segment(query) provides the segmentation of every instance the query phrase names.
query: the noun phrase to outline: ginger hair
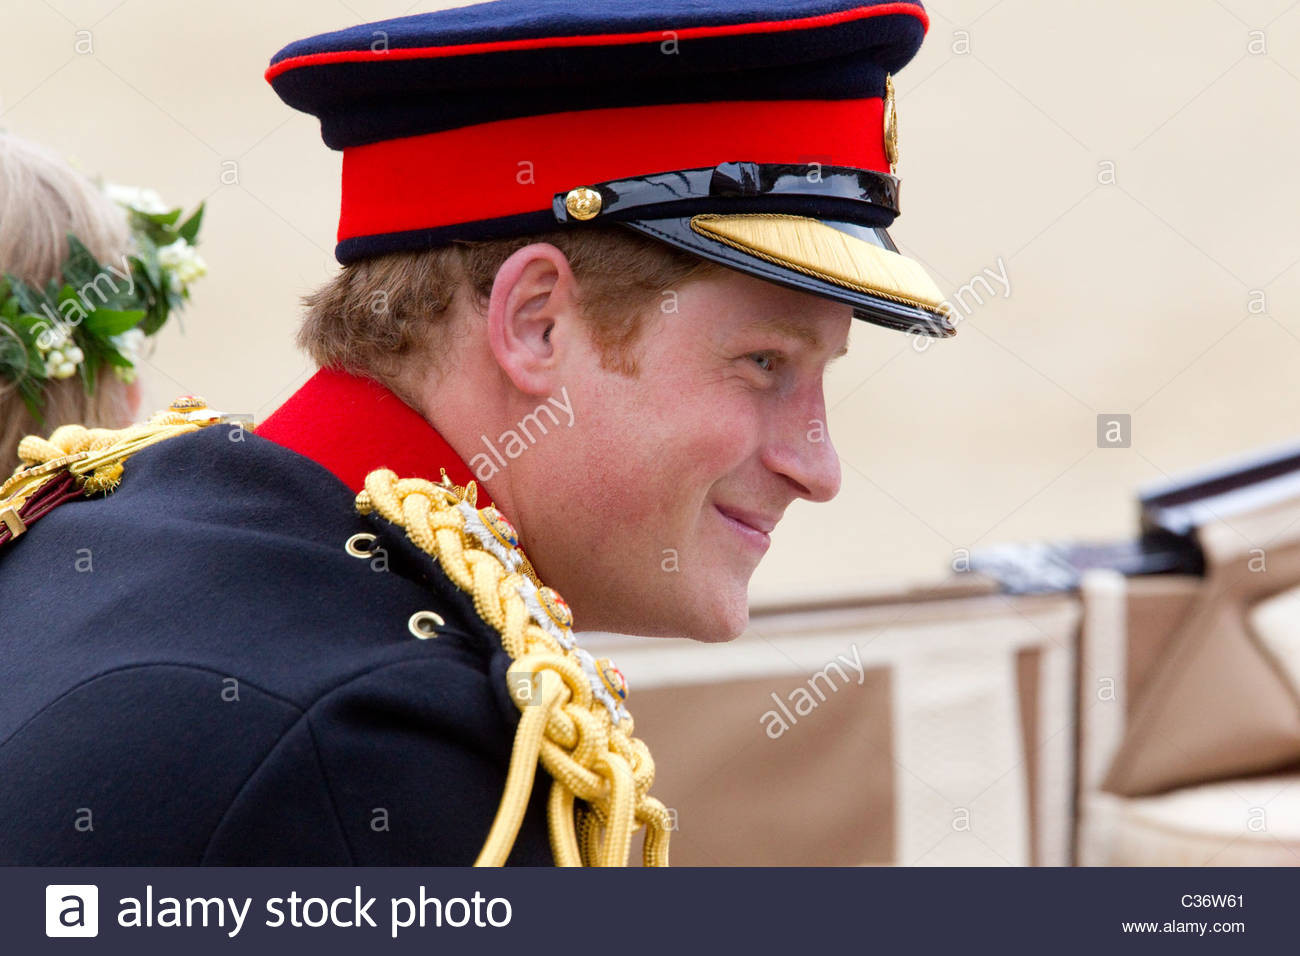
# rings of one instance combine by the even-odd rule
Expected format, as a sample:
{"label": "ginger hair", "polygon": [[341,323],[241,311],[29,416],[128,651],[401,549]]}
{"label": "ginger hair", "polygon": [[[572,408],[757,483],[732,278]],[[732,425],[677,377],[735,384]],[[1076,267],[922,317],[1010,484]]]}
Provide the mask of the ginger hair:
{"label": "ginger hair", "polygon": [[530,243],[549,242],[565,254],[578,282],[581,311],[606,368],[637,375],[634,347],[649,315],[659,307],[665,293],[721,267],[621,227],[607,226],[494,241],[460,242],[426,251],[390,253],[347,264],[332,280],[302,299],[307,311],[296,341],[321,367],[333,367],[376,379],[410,402],[403,385],[413,365],[436,368],[437,356],[447,351],[453,331],[446,315],[455,295],[466,294],[479,310],[488,302],[498,269],[512,254]]}

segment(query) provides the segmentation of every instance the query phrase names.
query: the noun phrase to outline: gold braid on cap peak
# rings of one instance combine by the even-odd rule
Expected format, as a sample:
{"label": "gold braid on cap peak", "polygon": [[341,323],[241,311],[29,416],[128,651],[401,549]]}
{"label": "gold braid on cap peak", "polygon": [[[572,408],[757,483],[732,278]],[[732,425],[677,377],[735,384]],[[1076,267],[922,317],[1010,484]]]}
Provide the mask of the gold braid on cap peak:
{"label": "gold braid on cap peak", "polygon": [[667,866],[671,819],[667,807],[647,793],[654,779],[654,763],[646,745],[633,736],[633,720],[623,706],[627,683],[609,661],[597,661],[574,643],[568,609],[558,594],[538,582],[520,549],[513,527],[493,508],[478,509],[474,482],[462,489],[443,477],[442,485],[423,479],[400,479],[390,470],[370,471],[355,504],[360,514],[376,513],[405,530],[410,540],[435,560],[456,586],[472,597],[477,614],[500,635],[503,647],[513,661],[507,673],[509,693],[521,712],[502,800],[476,866],[503,866],[515,842],[530,799],[539,761],[553,778],[548,804],[548,828],[555,862],[562,866],[622,866],[627,864],[634,832],[644,823],[643,862],[648,866]]}

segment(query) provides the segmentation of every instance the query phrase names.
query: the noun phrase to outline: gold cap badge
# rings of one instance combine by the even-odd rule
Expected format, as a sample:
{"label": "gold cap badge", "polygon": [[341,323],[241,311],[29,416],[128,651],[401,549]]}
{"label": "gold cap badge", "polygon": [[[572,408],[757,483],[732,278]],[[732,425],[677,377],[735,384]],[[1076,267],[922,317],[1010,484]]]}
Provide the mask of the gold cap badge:
{"label": "gold cap badge", "polygon": [[884,143],[886,156],[890,165],[890,173],[894,173],[899,160],[899,153],[896,100],[895,91],[891,75],[887,74],[885,84],[885,94],[883,106],[884,122]]}

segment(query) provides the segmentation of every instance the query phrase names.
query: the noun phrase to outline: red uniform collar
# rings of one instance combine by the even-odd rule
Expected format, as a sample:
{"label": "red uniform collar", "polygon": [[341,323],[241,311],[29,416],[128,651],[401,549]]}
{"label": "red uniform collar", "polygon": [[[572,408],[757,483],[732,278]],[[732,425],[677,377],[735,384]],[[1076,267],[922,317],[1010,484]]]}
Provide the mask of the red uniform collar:
{"label": "red uniform collar", "polygon": [[[263,423],[254,427],[255,434],[309,458],[334,474],[355,493],[363,490],[365,475],[378,468],[389,468],[401,478],[415,477],[440,482],[442,468],[454,483],[464,486],[474,477],[467,465],[430,423],[386,387],[370,379],[331,368],[321,368]],[[479,482],[479,508],[491,505],[490,497]]]}

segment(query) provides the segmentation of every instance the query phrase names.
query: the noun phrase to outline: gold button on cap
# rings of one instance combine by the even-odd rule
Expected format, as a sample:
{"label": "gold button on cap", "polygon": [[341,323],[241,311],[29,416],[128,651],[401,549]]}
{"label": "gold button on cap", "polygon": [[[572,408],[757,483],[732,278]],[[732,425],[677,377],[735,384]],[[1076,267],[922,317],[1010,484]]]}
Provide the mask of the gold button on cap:
{"label": "gold button on cap", "polygon": [[603,204],[603,200],[599,192],[589,187],[580,187],[572,190],[567,194],[565,202],[566,209],[573,218],[582,221],[588,221],[599,215]]}

